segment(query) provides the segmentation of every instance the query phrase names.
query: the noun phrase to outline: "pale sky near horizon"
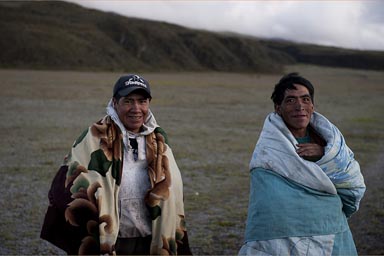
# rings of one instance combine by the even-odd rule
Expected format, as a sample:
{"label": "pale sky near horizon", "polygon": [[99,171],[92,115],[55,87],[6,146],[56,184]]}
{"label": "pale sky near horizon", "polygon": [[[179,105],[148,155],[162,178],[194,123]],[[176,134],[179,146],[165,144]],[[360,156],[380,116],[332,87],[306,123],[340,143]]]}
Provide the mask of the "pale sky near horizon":
{"label": "pale sky near horizon", "polygon": [[321,1],[309,0],[299,0],[293,1],[285,0],[173,0],[68,0],[89,8],[117,13],[129,17],[134,17],[167,22],[193,28],[219,32],[223,31],[239,33],[264,38],[276,38],[299,42],[363,50],[377,50],[384,51],[384,0],[325,0]]}

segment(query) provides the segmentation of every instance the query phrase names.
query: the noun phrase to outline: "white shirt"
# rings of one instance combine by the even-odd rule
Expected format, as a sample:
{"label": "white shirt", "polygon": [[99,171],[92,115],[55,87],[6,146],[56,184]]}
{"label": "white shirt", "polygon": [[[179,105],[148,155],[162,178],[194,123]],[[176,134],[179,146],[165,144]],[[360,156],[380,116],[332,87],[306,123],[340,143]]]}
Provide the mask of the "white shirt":
{"label": "white shirt", "polygon": [[135,162],[133,154],[133,148],[124,146],[123,168],[121,184],[119,194],[120,224],[119,233],[119,237],[129,238],[130,237],[143,237],[151,234],[151,220],[148,209],[144,201],[144,197],[146,193],[151,186],[147,170],[148,166],[145,151],[145,137],[140,135],[137,139],[139,152],[139,157]]}
{"label": "white shirt", "polygon": [[[156,121],[151,111],[150,110],[140,133],[138,134],[131,134],[124,126],[121,122],[113,106],[113,100],[111,99],[108,104],[106,109],[107,113],[119,127],[123,135],[123,142],[124,146],[122,179],[119,194],[119,210],[120,218],[119,237],[125,238],[136,237],[143,237],[151,234],[152,227],[151,226],[152,222],[149,213],[148,209],[144,201],[144,196],[151,187],[147,169],[148,169],[146,157],[146,145],[145,136],[153,132],[158,126]],[[133,155],[133,151],[129,142],[129,138],[136,138],[138,143],[138,158],[135,162]]]}

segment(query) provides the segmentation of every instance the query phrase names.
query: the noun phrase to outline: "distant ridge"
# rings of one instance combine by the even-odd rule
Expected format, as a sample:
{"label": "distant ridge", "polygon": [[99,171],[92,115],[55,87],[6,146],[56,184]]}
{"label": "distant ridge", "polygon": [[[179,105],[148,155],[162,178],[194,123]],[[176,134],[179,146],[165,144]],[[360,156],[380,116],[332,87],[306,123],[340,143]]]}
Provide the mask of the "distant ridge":
{"label": "distant ridge", "polygon": [[304,63],[327,66],[379,70],[384,70],[384,51],[361,51],[296,43],[280,40],[267,40],[227,33],[217,33],[191,29],[167,23],[134,18],[128,18],[120,15],[88,9],[72,3],[56,1],[0,1],[0,68],[13,68],[90,70],[149,71],[215,71],[238,72],[258,72],[269,73],[280,72],[285,65]]}

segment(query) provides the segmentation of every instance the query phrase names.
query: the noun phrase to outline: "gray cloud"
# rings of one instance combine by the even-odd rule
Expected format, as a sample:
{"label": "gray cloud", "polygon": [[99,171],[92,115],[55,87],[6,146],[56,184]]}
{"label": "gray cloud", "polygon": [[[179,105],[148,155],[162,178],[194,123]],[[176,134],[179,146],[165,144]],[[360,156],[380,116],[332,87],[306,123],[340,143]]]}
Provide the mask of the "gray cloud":
{"label": "gray cloud", "polygon": [[365,50],[384,50],[384,1],[379,0],[361,1],[356,0],[346,1],[252,1],[248,0],[242,1],[205,1],[167,1],[153,0],[149,1],[89,0],[67,0],[91,8],[113,12],[128,16],[169,22],[193,28],[215,31],[228,31],[266,38],[279,38],[301,42],[349,48]]}

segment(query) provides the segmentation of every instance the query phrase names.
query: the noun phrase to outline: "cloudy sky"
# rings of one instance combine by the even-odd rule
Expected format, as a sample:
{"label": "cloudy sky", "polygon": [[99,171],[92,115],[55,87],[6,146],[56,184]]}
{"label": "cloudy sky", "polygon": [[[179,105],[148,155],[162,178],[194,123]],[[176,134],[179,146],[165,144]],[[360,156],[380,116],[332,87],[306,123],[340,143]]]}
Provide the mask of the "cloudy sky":
{"label": "cloudy sky", "polygon": [[68,0],[89,8],[115,12],[126,16],[142,18],[178,24],[186,27],[216,31],[229,31],[266,38],[278,38],[301,42],[365,50],[379,50],[384,51],[384,1],[380,0],[324,0],[320,1],[306,0],[289,1],[285,0],[231,0],[169,0],[165,1],[153,0]]}

